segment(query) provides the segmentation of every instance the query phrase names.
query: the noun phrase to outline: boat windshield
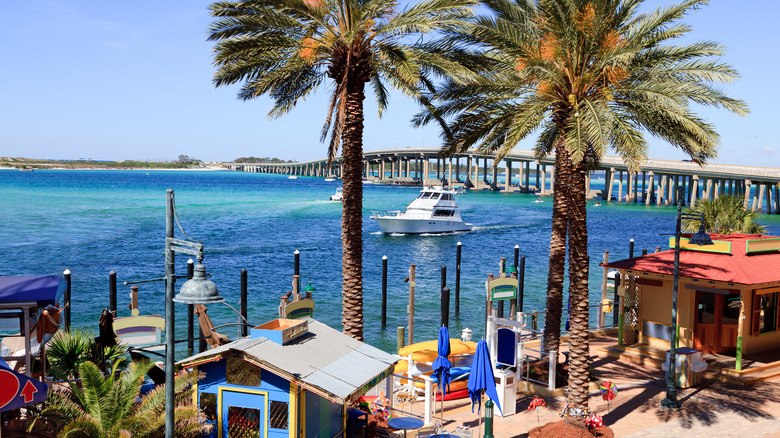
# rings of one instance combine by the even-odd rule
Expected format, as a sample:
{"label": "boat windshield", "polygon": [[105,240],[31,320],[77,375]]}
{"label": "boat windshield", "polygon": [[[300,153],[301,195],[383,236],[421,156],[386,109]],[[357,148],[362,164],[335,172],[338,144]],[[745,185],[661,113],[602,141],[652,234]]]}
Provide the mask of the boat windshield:
{"label": "boat windshield", "polygon": [[454,216],[454,210],[440,210],[438,209],[434,211],[433,216],[436,217],[447,217]]}
{"label": "boat windshield", "polygon": [[453,200],[453,197],[451,193],[446,193],[442,194],[441,200]]}
{"label": "boat windshield", "polygon": [[437,199],[438,195],[436,193],[432,192],[422,192],[418,197],[418,199]]}

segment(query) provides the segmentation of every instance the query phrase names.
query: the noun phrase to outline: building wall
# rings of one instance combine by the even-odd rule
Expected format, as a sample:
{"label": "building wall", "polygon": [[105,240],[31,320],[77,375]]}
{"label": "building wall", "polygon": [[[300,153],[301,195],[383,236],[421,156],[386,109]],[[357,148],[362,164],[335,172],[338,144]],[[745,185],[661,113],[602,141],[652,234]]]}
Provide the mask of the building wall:
{"label": "building wall", "polygon": [[749,355],[752,353],[757,353],[773,349],[777,349],[780,344],[780,329],[773,332],[759,334],[758,336],[752,336],[751,333],[752,320],[753,316],[751,311],[752,307],[753,289],[749,289],[746,293],[743,294],[742,300],[746,315],[743,342],[743,355]]}

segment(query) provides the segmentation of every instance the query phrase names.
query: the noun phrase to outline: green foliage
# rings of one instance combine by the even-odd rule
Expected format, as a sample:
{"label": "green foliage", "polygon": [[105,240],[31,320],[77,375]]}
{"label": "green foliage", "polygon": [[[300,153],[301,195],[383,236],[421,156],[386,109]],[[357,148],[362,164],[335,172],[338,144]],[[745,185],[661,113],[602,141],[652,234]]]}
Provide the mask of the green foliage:
{"label": "green foliage", "polygon": [[254,157],[250,156],[251,157],[241,157],[234,160],[235,163],[273,163],[271,164],[278,163],[292,163],[295,162],[291,160],[287,161],[282,159],[265,157],[261,158]]}
{"label": "green foliage", "polygon": [[321,138],[323,142],[330,134],[329,157],[334,157],[338,149],[345,124],[352,111],[346,108],[348,90],[362,90],[367,82],[373,89],[380,117],[389,102],[387,86],[391,86],[414,98],[420,98],[420,89],[426,85],[423,73],[440,74],[453,72],[461,67],[442,56],[446,47],[429,42],[432,34],[462,29],[476,0],[427,0],[402,8],[397,0],[310,0],[269,0],[261,2],[216,2],[209,7],[214,20],[209,29],[209,40],[216,42],[214,49],[214,63],[217,69],[212,82],[217,86],[244,83],[238,95],[240,99],[249,100],[268,94],[275,102],[268,116],[275,118],[287,113],[329,79],[333,80],[328,111]]}
{"label": "green foliage", "polygon": [[[83,362],[79,367],[81,387],[71,383],[67,389],[57,389],[51,393],[41,416],[51,421],[58,422],[64,426],[57,436],[63,438],[110,438],[127,437],[150,438],[163,437],[165,428],[164,407],[164,385],[159,386],[138,401],[139,393],[145,374],[154,365],[147,361],[134,363],[117,377],[115,373],[105,377],[93,362]],[[209,426],[202,423],[202,413],[193,404],[194,385],[198,378],[194,373],[186,373],[175,377],[175,406],[176,425],[175,436],[180,437],[198,437],[208,431]]]}
{"label": "green foliage", "polygon": [[[717,199],[709,200],[698,200],[694,207],[685,212],[704,216],[703,224],[707,232],[721,234],[741,233],[746,234],[764,234],[766,228],[757,223],[758,213],[745,207],[743,198],[738,195],[720,195]],[[699,230],[700,220],[685,220],[682,227],[685,232],[695,233]]]}
{"label": "green foliage", "polygon": [[101,363],[105,360],[107,370],[124,370],[130,362],[127,356],[127,347],[122,344],[103,348],[102,356],[98,351],[93,332],[80,329],[70,331],[61,330],[56,333],[48,344],[47,359],[49,366],[50,374],[58,380],[78,379],[80,365],[88,360]]}

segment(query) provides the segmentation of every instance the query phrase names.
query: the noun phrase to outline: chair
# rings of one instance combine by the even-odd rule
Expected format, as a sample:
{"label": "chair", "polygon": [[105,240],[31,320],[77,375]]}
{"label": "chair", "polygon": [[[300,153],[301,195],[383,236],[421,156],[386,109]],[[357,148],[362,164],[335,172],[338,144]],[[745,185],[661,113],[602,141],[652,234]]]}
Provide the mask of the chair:
{"label": "chair", "polygon": [[452,434],[453,435],[464,438],[472,438],[473,436],[473,431],[471,428],[463,426],[457,426],[455,430]]}
{"label": "chair", "polygon": [[403,437],[403,434],[401,434],[397,432],[391,432],[388,430],[384,428],[380,427],[376,427],[375,434],[376,438],[396,438]]}
{"label": "chair", "polygon": [[415,438],[424,438],[429,437],[435,435],[438,431],[436,427],[434,426],[425,426],[418,429],[415,435]]}

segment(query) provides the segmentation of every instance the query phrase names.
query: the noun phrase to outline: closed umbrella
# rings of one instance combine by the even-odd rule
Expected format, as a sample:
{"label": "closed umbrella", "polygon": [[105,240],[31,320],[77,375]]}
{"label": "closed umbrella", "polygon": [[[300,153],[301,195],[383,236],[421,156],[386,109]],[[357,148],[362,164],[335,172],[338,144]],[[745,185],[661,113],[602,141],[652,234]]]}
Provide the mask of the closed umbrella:
{"label": "closed umbrella", "polygon": [[451,379],[450,369],[452,365],[448,358],[450,354],[450,342],[448,328],[444,326],[439,329],[438,346],[438,356],[432,364],[433,370],[438,378],[438,385],[441,396],[441,405],[442,421],[443,419],[443,408],[444,396],[448,389]]}
{"label": "closed umbrella", "polygon": [[[493,369],[486,341],[479,341],[474,357],[471,371],[467,385],[468,392],[472,402],[472,413],[476,402],[479,416],[481,407],[481,398],[483,393],[487,395],[496,405],[501,412],[501,408],[499,398],[497,393]],[[480,423],[480,436],[481,434],[481,421]]]}

